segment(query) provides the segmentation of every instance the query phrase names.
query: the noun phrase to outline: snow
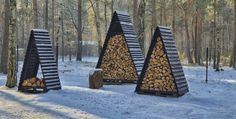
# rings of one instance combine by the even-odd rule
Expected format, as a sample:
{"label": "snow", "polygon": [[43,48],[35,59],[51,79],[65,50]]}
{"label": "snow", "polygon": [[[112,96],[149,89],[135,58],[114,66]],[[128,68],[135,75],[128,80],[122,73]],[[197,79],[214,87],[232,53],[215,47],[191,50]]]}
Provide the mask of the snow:
{"label": "snow", "polygon": [[40,32],[49,32],[45,29],[33,29],[33,31]]}
{"label": "snow", "polygon": [[97,68],[95,69],[91,69],[89,72],[89,76],[93,75],[94,73],[94,72],[98,71],[102,71],[102,69],[101,68]]}
{"label": "snow", "polygon": [[[207,84],[205,82],[205,68],[198,66],[184,66],[184,72],[189,84],[190,92],[179,98],[154,96],[146,95],[141,95],[134,93],[136,85],[132,84],[120,85],[106,85],[101,89],[88,89],[88,78],[90,70],[94,70],[98,57],[84,57],[83,62],[69,61],[63,62],[65,63],[60,62],[59,69],[59,73],[62,85],[62,90],[54,91],[50,91],[44,94],[30,94],[19,92],[18,93],[17,88],[9,89],[4,86],[6,79],[6,75],[0,74],[0,119],[17,119],[21,118],[26,119],[38,118],[49,119],[63,119],[67,118],[72,119],[98,119],[102,118],[111,119],[183,119],[187,118],[196,119],[224,119],[222,118],[232,119],[236,119],[236,92],[235,94],[236,86],[236,71],[231,68],[224,67],[224,71],[220,72],[215,72],[211,67],[209,70],[209,80]],[[20,64],[20,71],[22,66],[22,61]],[[21,75],[19,70],[18,77]]]}
{"label": "snow", "polygon": [[134,24],[127,22],[121,22],[123,21],[119,22],[123,25],[128,25],[132,26]]}

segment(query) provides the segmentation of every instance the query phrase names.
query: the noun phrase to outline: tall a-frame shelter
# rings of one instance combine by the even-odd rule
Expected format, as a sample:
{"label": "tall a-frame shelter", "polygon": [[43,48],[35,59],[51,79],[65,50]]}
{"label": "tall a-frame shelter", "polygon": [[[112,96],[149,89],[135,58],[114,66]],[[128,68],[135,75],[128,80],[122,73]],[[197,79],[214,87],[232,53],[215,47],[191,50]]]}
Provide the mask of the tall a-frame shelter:
{"label": "tall a-frame shelter", "polygon": [[168,27],[158,26],[155,31],[147,56],[145,60],[144,67],[143,67],[141,75],[136,88],[136,92],[142,94],[148,93],[149,94],[160,95],[164,95],[181,96],[188,92],[188,86],[179,58],[177,50],[173,36],[171,31]]}
{"label": "tall a-frame shelter", "polygon": [[[38,88],[42,88],[43,90],[44,91],[61,89],[61,84],[59,79],[57,63],[56,62],[52,48],[52,45],[50,37],[48,31],[43,29],[33,29],[31,32],[30,38],[28,44],[26,53],[22,70],[19,84],[18,89],[20,91],[26,92],[30,91],[37,91]],[[22,85],[24,81],[33,77],[36,77],[38,72],[39,66],[40,64],[42,72],[43,78],[43,82],[45,86],[43,88],[41,87],[26,87]]]}
{"label": "tall a-frame shelter", "polygon": [[103,81],[109,83],[113,84],[128,83],[136,83],[141,72],[143,65],[144,61],[144,57],[136,34],[134,30],[133,25],[131,22],[131,19],[128,13],[123,12],[115,11],[113,15],[107,35],[97,64],[96,68],[101,68],[103,71]]}

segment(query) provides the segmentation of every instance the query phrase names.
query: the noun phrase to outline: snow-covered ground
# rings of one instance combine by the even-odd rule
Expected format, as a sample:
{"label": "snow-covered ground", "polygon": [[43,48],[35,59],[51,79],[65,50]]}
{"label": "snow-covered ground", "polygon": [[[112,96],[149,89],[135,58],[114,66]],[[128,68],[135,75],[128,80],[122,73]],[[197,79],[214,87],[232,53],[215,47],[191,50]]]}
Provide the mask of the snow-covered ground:
{"label": "snow-covered ground", "polygon": [[[28,119],[35,119],[39,118],[44,119],[65,119],[69,118],[78,119],[85,118],[92,119],[96,118],[119,119],[183,119],[187,118],[194,119],[236,119],[236,71],[230,68],[224,68],[225,71],[221,72],[215,72],[210,68],[209,75],[209,84],[204,83],[205,77],[205,68],[198,66],[184,66],[184,71],[190,88],[190,92],[183,96],[178,98],[141,95],[134,93],[135,85],[134,84],[124,85],[106,85],[101,89],[98,90],[88,89],[88,77],[89,71],[95,67],[96,65],[97,58],[85,58],[83,62],[68,62],[60,63],[59,69],[61,82],[62,82],[63,89],[58,91],[50,91],[44,94],[29,94],[18,92],[17,88],[13,89],[9,89],[4,86],[6,80],[6,76],[0,73],[0,119],[17,119],[21,118]],[[19,68],[22,68],[22,62]]]}

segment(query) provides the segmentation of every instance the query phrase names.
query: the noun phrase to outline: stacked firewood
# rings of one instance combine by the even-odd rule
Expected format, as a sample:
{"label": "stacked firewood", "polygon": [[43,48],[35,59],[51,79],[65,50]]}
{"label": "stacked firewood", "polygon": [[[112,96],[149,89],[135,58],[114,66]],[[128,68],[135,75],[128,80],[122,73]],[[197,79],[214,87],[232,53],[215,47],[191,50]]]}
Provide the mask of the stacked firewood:
{"label": "stacked firewood", "polygon": [[162,41],[158,37],[156,45],[152,52],[148,66],[144,78],[142,82],[141,89],[146,90],[150,90],[164,92],[176,92],[176,87],[174,81],[174,79],[171,73],[170,67],[167,58],[167,56],[164,51],[164,47]]}
{"label": "stacked firewood", "polygon": [[137,76],[135,68],[128,50],[128,48],[123,35],[117,35],[110,38],[108,44],[107,43],[107,48],[103,57],[101,67],[103,71],[103,78],[106,79],[111,79],[130,80],[137,80]]}
{"label": "stacked firewood", "polygon": [[32,78],[24,80],[22,85],[25,87],[39,87],[44,88],[45,86],[43,82],[43,79],[35,78],[37,77],[32,77]]}

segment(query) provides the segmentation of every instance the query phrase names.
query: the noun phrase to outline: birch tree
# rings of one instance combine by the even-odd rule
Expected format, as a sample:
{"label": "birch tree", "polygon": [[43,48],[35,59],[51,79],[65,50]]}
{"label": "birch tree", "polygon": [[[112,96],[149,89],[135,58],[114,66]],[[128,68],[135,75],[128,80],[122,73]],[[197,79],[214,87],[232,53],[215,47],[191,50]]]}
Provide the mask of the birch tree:
{"label": "birch tree", "polygon": [[8,72],[6,86],[10,88],[15,87],[17,83],[16,72],[16,0],[10,0],[10,5],[9,3],[10,10],[9,14],[10,18],[9,23],[9,36],[8,41],[9,39],[8,58],[9,62],[8,63]]}

